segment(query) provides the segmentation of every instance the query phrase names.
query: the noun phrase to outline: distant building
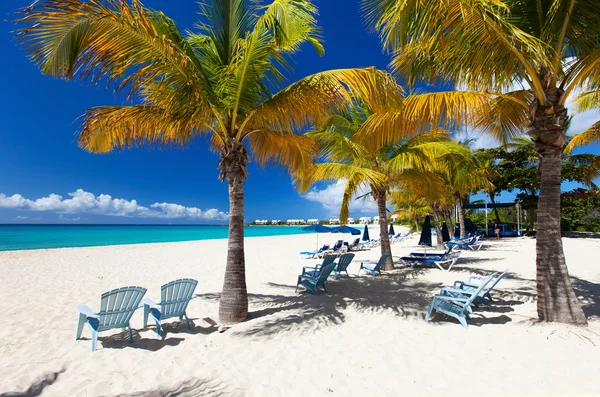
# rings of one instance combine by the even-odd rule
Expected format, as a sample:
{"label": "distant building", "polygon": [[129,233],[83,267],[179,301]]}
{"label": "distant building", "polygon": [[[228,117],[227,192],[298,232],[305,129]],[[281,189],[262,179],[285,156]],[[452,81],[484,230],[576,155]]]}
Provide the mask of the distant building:
{"label": "distant building", "polygon": [[380,217],[379,216],[375,216],[374,218],[373,216],[373,224],[379,224],[380,220]]}
{"label": "distant building", "polygon": [[390,217],[390,218],[392,222],[396,222],[397,221],[399,216],[396,214],[395,214]]}
{"label": "distant building", "polygon": [[362,224],[369,224],[372,220],[372,218],[370,217],[363,217],[359,218],[359,223]]}
{"label": "distant building", "polygon": [[273,225],[277,225],[282,221],[278,220],[272,220],[271,223]]}
{"label": "distant building", "polygon": [[317,219],[308,219],[307,222],[307,224],[311,225],[314,224],[318,224],[319,222],[319,220]]}
{"label": "distant building", "polygon": [[255,224],[260,225],[264,225],[268,224],[268,221],[266,220],[257,220],[256,219]]}
{"label": "distant building", "polygon": [[349,224],[353,224],[355,223],[355,219],[350,217],[347,219],[347,223]]}
{"label": "distant building", "polygon": [[340,223],[339,219],[335,218],[331,218],[329,221],[329,224],[333,225],[334,224],[338,224]]}

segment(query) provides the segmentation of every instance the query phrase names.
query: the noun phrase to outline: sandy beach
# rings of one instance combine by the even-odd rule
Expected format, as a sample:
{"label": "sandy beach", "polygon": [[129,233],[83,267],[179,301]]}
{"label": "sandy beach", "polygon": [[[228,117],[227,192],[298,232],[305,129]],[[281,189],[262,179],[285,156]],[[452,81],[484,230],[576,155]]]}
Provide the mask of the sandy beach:
{"label": "sandy beach", "polygon": [[[555,324],[540,324],[535,322],[535,239],[488,240],[480,252],[466,252],[451,271],[400,268],[377,277],[357,274],[361,259],[378,259],[380,248],[359,252],[349,268],[350,276],[329,283],[328,294],[321,292],[316,296],[294,292],[296,280],[302,266],[319,262],[300,258],[297,252],[315,247],[314,234],[246,239],[247,284],[250,297],[250,319],[220,334],[215,326],[226,252],[226,240],[66,249],[0,252],[0,297],[2,316],[0,331],[0,396],[298,396],[543,395],[600,395],[600,384],[596,378],[600,364],[600,270],[596,256],[600,253],[600,240],[563,238],[567,260],[574,286],[589,319],[589,328],[577,328]],[[126,332],[108,331],[100,334],[97,352],[92,353],[89,330],[85,329],[83,340],[75,341],[78,305],[85,304],[98,311],[101,293],[120,286],[137,285],[149,289],[145,296],[159,300],[161,284],[183,276],[198,279],[197,297],[187,309],[194,326],[188,331],[184,323],[170,320],[164,323],[164,340],[156,335],[153,326],[142,330],[142,310],[133,316],[134,343],[128,343]],[[470,274],[484,275],[510,267],[511,272],[498,286],[496,305],[476,311],[467,330],[456,322],[436,315],[430,324],[422,321],[432,295],[455,280],[466,280]],[[403,255],[416,250],[417,238],[391,245],[394,256]]]}

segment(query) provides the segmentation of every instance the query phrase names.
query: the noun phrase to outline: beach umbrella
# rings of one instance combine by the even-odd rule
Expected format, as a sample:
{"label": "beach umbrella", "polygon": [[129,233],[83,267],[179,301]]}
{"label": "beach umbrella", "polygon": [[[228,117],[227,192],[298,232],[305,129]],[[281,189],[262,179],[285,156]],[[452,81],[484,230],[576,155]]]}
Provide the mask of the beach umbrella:
{"label": "beach umbrella", "polygon": [[352,235],[359,235],[361,234],[360,230],[344,225],[343,226],[339,226],[332,228],[331,227],[332,232],[337,233],[349,233]]}
{"label": "beach umbrella", "polygon": [[300,228],[301,231],[317,233],[317,241],[316,245],[317,247],[317,251],[320,247],[319,248],[318,237],[318,233],[329,233],[333,233],[333,229],[322,225],[320,224],[314,224],[312,225]]}
{"label": "beach umbrella", "polygon": [[369,231],[368,229],[368,225],[365,224],[365,225],[362,238],[363,241],[370,241]]}
{"label": "beach umbrella", "polygon": [[444,222],[442,226],[441,232],[442,234],[442,238],[444,242],[450,241],[450,237],[448,228],[446,222]]}
{"label": "beach umbrella", "polygon": [[427,246],[431,246],[432,244],[432,239],[431,226],[430,217],[431,216],[427,215],[424,222],[419,242],[419,245]]}
{"label": "beach umbrella", "polygon": [[393,224],[390,224],[389,231],[389,236],[391,236],[395,235],[395,233],[394,229]]}

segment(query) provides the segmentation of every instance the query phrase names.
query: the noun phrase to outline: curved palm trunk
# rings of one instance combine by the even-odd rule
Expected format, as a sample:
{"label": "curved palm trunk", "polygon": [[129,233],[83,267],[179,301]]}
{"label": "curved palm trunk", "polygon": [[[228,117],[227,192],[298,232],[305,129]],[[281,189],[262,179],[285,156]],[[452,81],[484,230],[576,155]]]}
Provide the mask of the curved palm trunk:
{"label": "curved palm trunk", "polygon": [[466,236],[465,223],[464,212],[462,204],[462,199],[459,197],[457,197],[455,202],[459,220],[460,230],[460,238],[465,238]]}
{"label": "curved palm trunk", "polygon": [[391,248],[388,231],[387,224],[387,211],[386,206],[387,192],[386,190],[376,191],[376,200],[378,208],[378,213],[380,218],[379,222],[380,232],[381,250],[381,254],[389,253],[390,254],[387,261],[382,265],[382,270],[393,270],[393,261],[391,255]]}
{"label": "curved palm trunk", "polygon": [[[498,208],[495,207],[493,210],[494,211],[495,219],[495,223],[500,223],[500,218]],[[495,204],[495,196],[494,192],[490,192],[488,193],[489,195],[491,204]]]}
{"label": "curved palm trunk", "polygon": [[540,190],[538,204],[538,212],[536,242],[536,275],[538,297],[537,308],[539,319],[543,321],[561,322],[579,325],[586,325],[587,321],[575,294],[573,290],[564,255],[561,236],[560,217],[561,153],[566,140],[566,130],[567,112],[564,106],[558,104],[563,92],[556,88],[545,90],[549,106],[538,106],[530,133],[535,141],[537,151],[540,155]]}
{"label": "curved palm trunk", "polygon": [[226,325],[238,323],[245,320],[248,314],[248,300],[245,276],[244,238],[244,183],[246,175],[247,154],[241,142],[229,143],[222,151],[220,166],[222,170],[222,177],[227,179],[229,190],[229,209],[230,213],[227,257],[224,281],[219,307],[219,322]]}
{"label": "curved palm trunk", "polygon": [[436,232],[437,246],[438,249],[444,249],[444,245],[443,238],[441,231],[440,216],[437,206],[433,205],[432,204],[433,215]]}

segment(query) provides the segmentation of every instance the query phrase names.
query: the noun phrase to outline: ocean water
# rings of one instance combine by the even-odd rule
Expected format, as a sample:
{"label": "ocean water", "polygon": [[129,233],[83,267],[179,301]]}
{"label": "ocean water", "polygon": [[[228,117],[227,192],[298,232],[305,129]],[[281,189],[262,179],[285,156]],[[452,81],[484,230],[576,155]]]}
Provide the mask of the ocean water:
{"label": "ocean water", "polygon": [[[77,247],[148,243],[189,241],[228,238],[228,226],[186,226],[178,225],[174,226],[166,225],[0,225],[0,251],[15,250],[25,250],[49,248]],[[252,237],[287,235],[303,233],[299,227],[277,226],[246,226],[245,231],[245,237]]]}

